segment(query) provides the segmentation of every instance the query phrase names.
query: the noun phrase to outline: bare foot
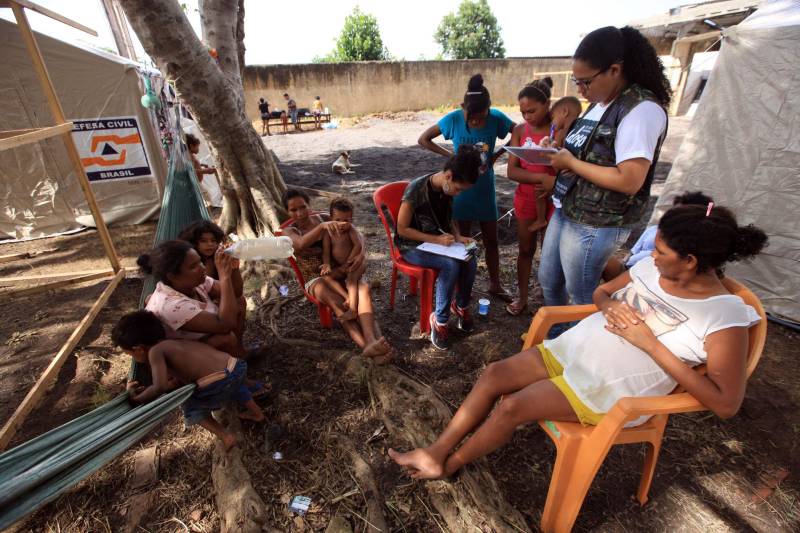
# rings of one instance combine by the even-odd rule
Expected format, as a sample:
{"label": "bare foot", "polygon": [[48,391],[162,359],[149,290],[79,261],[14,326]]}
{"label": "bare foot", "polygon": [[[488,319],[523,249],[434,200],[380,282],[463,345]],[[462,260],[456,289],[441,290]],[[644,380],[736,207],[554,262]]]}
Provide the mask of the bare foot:
{"label": "bare foot", "polygon": [[249,410],[238,413],[238,417],[243,420],[247,420],[256,422],[260,422],[264,421],[265,417],[263,413],[259,410],[255,412]]}
{"label": "bare foot", "polygon": [[238,444],[236,437],[232,433],[227,433],[221,438],[223,445],[225,453],[229,451]]}
{"label": "bare foot", "polygon": [[418,448],[406,453],[401,453],[390,448],[388,451],[389,456],[399,465],[405,468],[409,473],[410,477],[417,479],[439,479],[445,474],[443,461],[437,459],[429,452],[427,448]]}
{"label": "bare foot", "polygon": [[368,345],[363,349],[362,356],[372,358],[386,354],[391,348],[384,336],[380,338]]}
{"label": "bare foot", "polygon": [[396,355],[396,350],[392,347],[390,347],[389,351],[385,354],[373,357],[372,359],[376,364],[380,365],[384,365],[389,363],[393,360]]}
{"label": "bare foot", "polygon": [[536,220],[528,228],[529,232],[535,232],[546,227],[548,223],[548,221],[547,220],[541,221]]}

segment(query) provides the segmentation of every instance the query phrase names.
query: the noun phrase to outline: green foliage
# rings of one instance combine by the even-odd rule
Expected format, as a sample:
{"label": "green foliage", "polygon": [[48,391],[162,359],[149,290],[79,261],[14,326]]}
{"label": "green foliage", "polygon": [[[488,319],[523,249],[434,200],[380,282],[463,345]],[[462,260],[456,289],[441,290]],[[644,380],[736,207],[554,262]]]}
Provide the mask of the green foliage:
{"label": "green foliage", "polygon": [[324,58],[315,57],[313,61],[321,63],[328,62],[362,61],[379,60],[389,60],[391,57],[381,38],[377,20],[373,15],[362,12],[357,5],[351,14],[346,17],[341,33],[336,43],[334,51]]}
{"label": "green foliage", "polygon": [[457,13],[450,13],[443,18],[434,36],[435,41],[440,44],[444,55],[452,59],[471,59],[504,58],[505,51],[498,24],[486,0],[479,0],[475,1],[465,0],[460,4]]}

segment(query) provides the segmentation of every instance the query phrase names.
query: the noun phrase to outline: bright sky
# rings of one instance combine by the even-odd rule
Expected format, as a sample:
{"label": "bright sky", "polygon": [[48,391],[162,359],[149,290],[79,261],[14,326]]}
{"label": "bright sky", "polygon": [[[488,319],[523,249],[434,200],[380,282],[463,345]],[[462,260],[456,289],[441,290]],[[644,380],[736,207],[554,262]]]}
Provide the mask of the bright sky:
{"label": "bright sky", "polygon": [[[412,0],[398,1],[376,0],[345,1],[341,0],[296,0],[286,3],[246,0],[245,39],[247,64],[305,63],[332,50],[345,18],[355,5],[377,17],[384,43],[393,56],[406,60],[433,59],[440,51],[432,36],[445,14],[456,10],[461,0]],[[571,55],[582,35],[598,27],[609,25],[621,26],[633,20],[664,13],[688,0],[559,0],[555,2],[526,2],[519,0],[488,0],[499,24],[508,57]],[[40,4],[92,28],[100,34],[96,38],[36,14],[28,12],[34,30],[68,41],[80,40],[102,47],[116,49],[100,0],[34,0]],[[199,17],[196,11],[197,0],[180,0],[187,5],[190,18],[199,32]],[[14,20],[10,9],[0,9],[0,17]]]}

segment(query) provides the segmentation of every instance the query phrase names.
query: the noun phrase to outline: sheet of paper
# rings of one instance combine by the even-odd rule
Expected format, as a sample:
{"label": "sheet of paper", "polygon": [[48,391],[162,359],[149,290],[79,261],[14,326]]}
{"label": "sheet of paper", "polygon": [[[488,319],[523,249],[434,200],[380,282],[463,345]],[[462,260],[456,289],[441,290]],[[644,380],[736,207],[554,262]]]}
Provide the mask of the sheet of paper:
{"label": "sheet of paper", "polygon": [[464,261],[468,259],[469,253],[464,244],[460,243],[455,243],[449,246],[445,246],[433,243],[423,243],[416,248],[423,251]]}
{"label": "sheet of paper", "polygon": [[516,147],[504,146],[505,150],[519,158],[531,164],[551,166],[550,160],[544,155],[556,153],[559,150],[555,148],[527,147]]}

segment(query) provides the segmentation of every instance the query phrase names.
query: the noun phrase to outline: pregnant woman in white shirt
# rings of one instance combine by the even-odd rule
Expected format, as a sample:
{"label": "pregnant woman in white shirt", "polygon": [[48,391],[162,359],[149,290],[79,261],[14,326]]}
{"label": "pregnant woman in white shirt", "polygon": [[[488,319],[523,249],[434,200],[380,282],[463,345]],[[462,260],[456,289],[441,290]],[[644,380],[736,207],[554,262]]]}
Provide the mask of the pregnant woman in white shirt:
{"label": "pregnant woman in white shirt", "polygon": [[[389,450],[390,456],[414,478],[437,478],[451,475],[464,465],[506,444],[519,424],[542,419],[579,422],[595,426],[620,398],[667,395],[678,383],[713,412],[723,418],[734,416],[742,403],[746,384],[747,328],[759,320],[757,313],[737,296],[730,294],[719,279],[725,263],[757,255],[766,244],[767,236],[754,226],[739,227],[733,214],[725,208],[688,205],[673,208],[660,219],[654,254],[617,278],[596,288],[593,299],[600,310],[558,337],[488,366],[439,438],[430,446],[405,453]],[[703,376],[692,369],[699,364],[707,364],[707,373]],[[456,447],[470,433],[474,432],[456,451]],[[495,402],[503,395],[503,400],[495,409]]]}

